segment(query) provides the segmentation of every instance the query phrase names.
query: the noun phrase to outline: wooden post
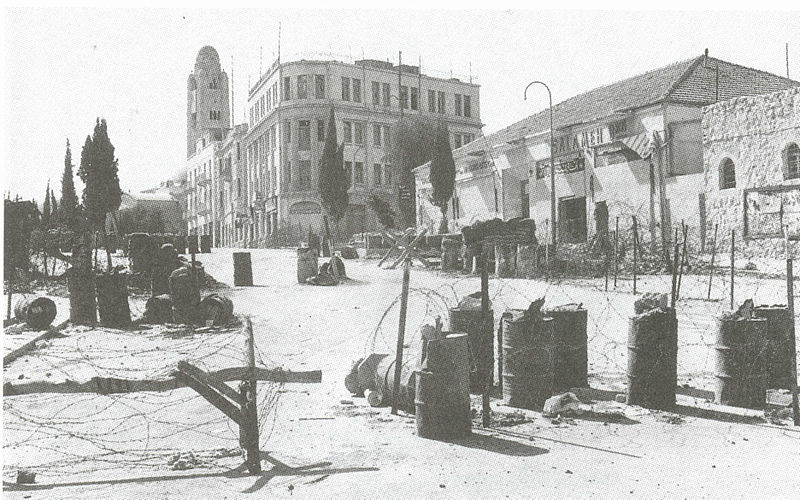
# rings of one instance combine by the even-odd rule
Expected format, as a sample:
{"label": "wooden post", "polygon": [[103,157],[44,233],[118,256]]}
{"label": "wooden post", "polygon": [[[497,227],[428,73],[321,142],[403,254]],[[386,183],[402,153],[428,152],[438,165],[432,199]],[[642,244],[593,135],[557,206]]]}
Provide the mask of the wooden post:
{"label": "wooden post", "polygon": [[[551,269],[549,255],[549,244],[545,243],[545,253],[546,269],[547,279],[549,280],[551,276]],[[545,219],[545,225],[546,235],[549,231],[549,220]],[[486,265],[484,257],[484,263],[482,264],[485,268]]]}
{"label": "wooden post", "polygon": [[734,282],[735,248],[735,229],[731,229],[731,241],[730,264],[730,309],[734,311]]}
{"label": "wooden post", "polygon": [[686,252],[687,254],[687,247],[688,227],[683,220],[681,222],[683,235],[682,252],[680,263],[677,286],[676,291],[676,300],[678,300],[680,295],[680,291],[684,266],[686,265],[687,261]]}
{"label": "wooden post", "polygon": [[707,297],[710,301],[711,297],[712,281],[714,272],[714,268],[716,252],[717,232],[718,228],[718,224],[715,223],[714,232],[714,241],[712,249],[712,253],[710,265],[710,269],[708,291],[708,295]]}
{"label": "wooden post", "polygon": [[638,231],[637,220],[635,216],[632,216],[633,228],[633,289],[633,294],[637,294],[637,281],[638,247]]}
{"label": "wooden post", "polygon": [[11,321],[12,299],[12,294],[13,294],[10,281],[9,282],[7,288],[7,321]]}
{"label": "wooden post", "polygon": [[617,284],[618,270],[618,245],[619,223],[619,218],[617,215],[615,222],[614,250],[614,287],[616,288]]}
{"label": "wooden post", "polygon": [[680,245],[676,242],[674,246],[674,258],[672,268],[672,278],[671,301],[671,307],[675,309],[677,300],[676,294],[677,278],[677,272],[679,253],[679,249]]}
{"label": "wooden post", "polygon": [[397,416],[398,408],[403,358],[404,340],[409,291],[410,271],[410,258],[407,257],[404,262],[403,269],[403,280],[401,296],[401,303],[396,351],[395,364],[395,371],[393,385],[393,393],[391,413]]}
{"label": "wooden post", "polygon": [[498,349],[497,353],[498,357],[498,391],[502,396],[503,390],[503,373],[504,365],[503,340],[503,320],[501,316],[497,334],[497,341]]}
{"label": "wooden post", "polygon": [[261,472],[261,468],[259,444],[259,435],[257,411],[257,382],[255,374],[255,350],[253,329],[251,320],[248,316],[246,320],[245,335],[245,359],[248,370],[247,377],[240,383],[240,392],[242,400],[242,425],[240,425],[240,441],[245,449],[246,457],[246,463],[248,470],[251,474],[257,474]]}
{"label": "wooden post", "polygon": [[484,428],[489,428],[491,423],[490,408],[490,399],[492,372],[493,363],[489,360],[494,358],[491,349],[486,349],[487,342],[486,335],[490,335],[491,329],[489,307],[488,276],[488,267],[487,260],[486,249],[483,245],[480,253],[482,262],[481,269],[481,301],[482,335],[484,339],[483,347],[482,351],[485,374],[485,383],[482,396],[482,424]]}
{"label": "wooden post", "polygon": [[790,320],[789,333],[789,345],[792,355],[792,359],[790,375],[790,388],[792,395],[793,420],[794,426],[800,426],[800,408],[798,402],[798,397],[796,351],[796,343],[793,286],[793,261],[790,249],[788,235],[788,229],[784,225],[784,234],[787,278],[787,303],[788,313]]}

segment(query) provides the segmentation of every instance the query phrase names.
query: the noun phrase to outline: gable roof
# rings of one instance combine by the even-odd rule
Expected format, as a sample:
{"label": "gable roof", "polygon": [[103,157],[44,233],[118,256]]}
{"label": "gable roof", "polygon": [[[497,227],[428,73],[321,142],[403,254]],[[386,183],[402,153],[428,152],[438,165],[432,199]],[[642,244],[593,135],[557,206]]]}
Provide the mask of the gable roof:
{"label": "gable roof", "polygon": [[[606,118],[615,114],[642,108],[651,105],[668,102],[702,106],[721,100],[744,95],[755,95],[800,86],[800,82],[769,73],[702,55],[694,58],[681,61],[576,95],[553,106],[554,130]],[[549,110],[545,109],[485,137],[486,141],[478,139],[460,148],[458,156],[465,155],[488,147],[520,140],[529,135],[549,130]]]}

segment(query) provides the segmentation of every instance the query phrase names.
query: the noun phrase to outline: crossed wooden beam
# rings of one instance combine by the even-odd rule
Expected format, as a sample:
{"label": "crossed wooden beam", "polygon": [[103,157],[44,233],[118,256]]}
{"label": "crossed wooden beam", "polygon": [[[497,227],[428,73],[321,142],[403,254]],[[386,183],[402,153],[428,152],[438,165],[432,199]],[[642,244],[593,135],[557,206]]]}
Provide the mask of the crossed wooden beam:
{"label": "crossed wooden beam", "polygon": [[419,254],[419,250],[416,247],[427,232],[427,228],[423,228],[411,241],[411,239],[415,232],[415,228],[408,228],[400,238],[395,238],[386,232],[382,232],[384,237],[393,242],[393,245],[386,253],[378,263],[378,267],[385,263],[393,252],[400,251],[400,256],[386,269],[395,269],[403,260],[411,258],[416,258],[427,268],[433,267],[432,263]]}

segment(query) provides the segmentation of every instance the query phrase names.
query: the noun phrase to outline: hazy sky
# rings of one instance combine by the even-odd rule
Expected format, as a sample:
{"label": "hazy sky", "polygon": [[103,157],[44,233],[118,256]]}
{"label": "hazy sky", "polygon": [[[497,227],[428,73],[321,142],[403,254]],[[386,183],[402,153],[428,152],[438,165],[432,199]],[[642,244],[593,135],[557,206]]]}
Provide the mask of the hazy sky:
{"label": "hazy sky", "polygon": [[540,88],[527,103],[522,99],[523,89],[533,79],[545,80],[552,87],[554,103],[606,83],[701,54],[707,46],[712,56],[785,76],[785,42],[790,42],[790,75],[800,81],[800,13],[714,12],[471,11],[263,10],[65,10],[7,10],[4,15],[5,33],[3,140],[3,190],[41,200],[48,177],[59,195],[66,138],[72,142],[74,163],[78,164],[81,147],[97,116],[106,118],[118,159],[123,190],[139,190],[154,186],[180,168],[185,159],[186,83],[198,50],[204,45],[214,45],[229,76],[234,57],[235,119],[243,122],[248,80],[255,82],[259,72],[259,53],[263,46],[263,69],[269,66],[277,53],[278,25],[281,21],[283,60],[291,59],[291,54],[321,52],[396,61],[398,49],[403,51],[403,61],[415,65],[421,56],[424,73],[468,78],[471,64],[473,78],[481,85],[481,114],[487,134],[547,106],[546,94]]}

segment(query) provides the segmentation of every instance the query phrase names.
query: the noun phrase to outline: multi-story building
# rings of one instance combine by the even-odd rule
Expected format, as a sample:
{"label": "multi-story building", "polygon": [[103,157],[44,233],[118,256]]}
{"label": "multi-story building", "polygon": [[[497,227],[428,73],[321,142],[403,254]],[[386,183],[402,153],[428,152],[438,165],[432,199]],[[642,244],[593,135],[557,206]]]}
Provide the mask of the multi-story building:
{"label": "multi-story building", "polygon": [[[539,239],[549,242],[553,221],[551,203],[555,199],[555,221],[558,242],[579,243],[588,241],[609,219],[627,230],[636,215],[644,241],[662,238],[662,227],[685,221],[690,227],[690,237],[703,245],[707,227],[704,185],[702,112],[703,106],[740,96],[754,95],[790,88],[800,84],[787,78],[710,57],[706,54],[660,68],[577,95],[553,106],[553,131],[547,109],[454,151],[457,175],[448,219],[454,231],[477,220],[493,218],[531,217],[536,221]],[[418,201],[418,224],[436,228],[442,213],[427,200],[431,188],[426,164],[415,169]],[[555,171],[555,193],[551,191],[551,149]]]}
{"label": "multi-story building", "polygon": [[247,180],[247,166],[243,149],[243,140],[246,135],[248,128],[247,124],[238,124],[231,129],[219,146],[215,154],[216,183],[212,187],[216,199],[214,225],[214,238],[218,246],[242,246],[244,242],[244,232],[245,222],[248,218],[249,210],[246,202]]}
{"label": "multi-story building", "polygon": [[361,60],[351,64],[329,60],[302,60],[290,62],[276,61],[250,89],[248,97],[248,129],[245,139],[247,170],[247,201],[251,214],[245,238],[249,243],[266,244],[273,238],[289,234],[304,237],[310,229],[320,233],[322,226],[322,212],[317,185],[319,167],[331,106],[334,110],[338,141],[344,144],[344,164],[350,175],[349,208],[339,227],[340,234],[345,235],[377,228],[377,219],[368,208],[367,199],[374,194],[382,197],[396,209],[398,197],[398,174],[391,165],[389,149],[393,127],[402,114],[426,115],[447,120],[455,148],[473,140],[480,130],[479,85],[456,80],[436,78],[421,74],[418,67],[373,60]]}

